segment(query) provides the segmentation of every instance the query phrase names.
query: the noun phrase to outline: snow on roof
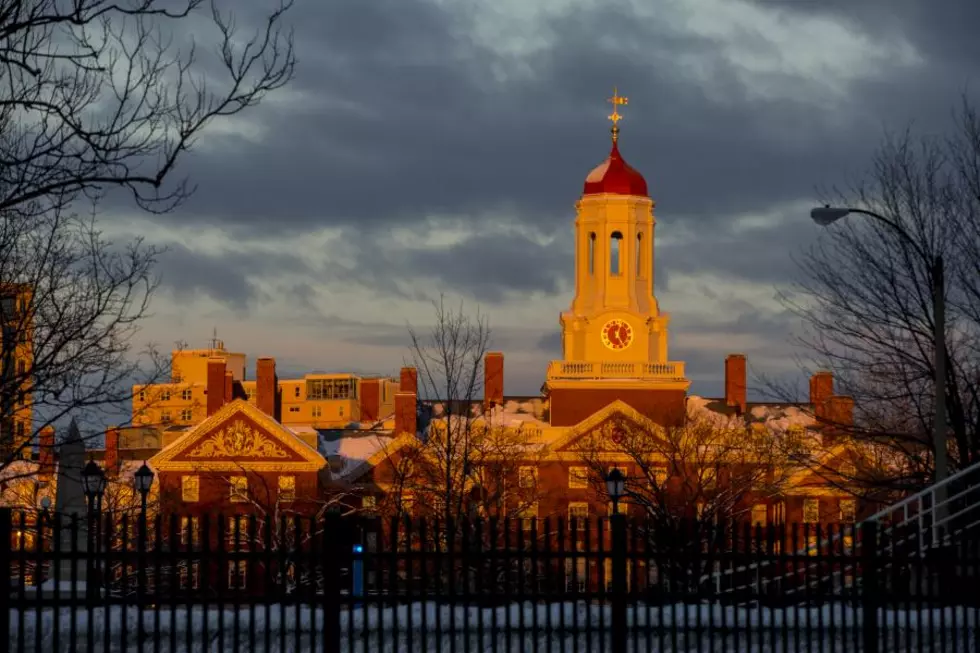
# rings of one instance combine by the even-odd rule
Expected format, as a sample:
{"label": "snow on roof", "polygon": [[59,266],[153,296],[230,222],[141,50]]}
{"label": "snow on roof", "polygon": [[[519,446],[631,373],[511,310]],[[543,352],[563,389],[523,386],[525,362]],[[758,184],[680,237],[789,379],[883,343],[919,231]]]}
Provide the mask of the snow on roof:
{"label": "snow on roof", "polygon": [[321,439],[319,445],[320,453],[330,461],[331,472],[336,476],[344,477],[376,453],[392,442],[396,438],[386,435],[380,435],[369,431],[364,434],[349,435],[333,440],[325,440]]}

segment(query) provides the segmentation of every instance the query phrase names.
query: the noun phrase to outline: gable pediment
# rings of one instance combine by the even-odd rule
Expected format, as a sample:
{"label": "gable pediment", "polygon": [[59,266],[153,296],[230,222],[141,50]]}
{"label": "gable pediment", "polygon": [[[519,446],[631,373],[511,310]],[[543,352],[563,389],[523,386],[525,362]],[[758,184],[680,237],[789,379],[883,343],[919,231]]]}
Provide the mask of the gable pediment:
{"label": "gable pediment", "polygon": [[624,437],[634,437],[639,433],[648,433],[654,437],[661,432],[661,427],[625,402],[616,400],[570,429],[549,447],[549,453],[558,456],[586,452],[615,453],[624,451],[621,443]]}
{"label": "gable pediment", "polygon": [[224,472],[237,471],[282,471],[286,472],[317,471],[326,466],[326,460],[316,451],[283,426],[243,400],[237,400],[225,406],[211,417],[185,433],[181,437],[151,459],[153,467],[161,471],[190,471],[195,470]]}

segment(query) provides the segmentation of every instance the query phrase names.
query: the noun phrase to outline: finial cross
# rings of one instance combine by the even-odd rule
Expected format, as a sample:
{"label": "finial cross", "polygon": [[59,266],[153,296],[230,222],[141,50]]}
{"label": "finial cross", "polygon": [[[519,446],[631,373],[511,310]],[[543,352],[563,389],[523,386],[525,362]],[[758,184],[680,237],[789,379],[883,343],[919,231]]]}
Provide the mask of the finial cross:
{"label": "finial cross", "polygon": [[618,113],[618,106],[626,106],[628,103],[628,97],[618,96],[618,91],[616,87],[614,87],[614,92],[612,97],[607,100],[609,102],[613,105],[613,112],[608,117],[615,127],[620,119],[622,119],[622,115]]}

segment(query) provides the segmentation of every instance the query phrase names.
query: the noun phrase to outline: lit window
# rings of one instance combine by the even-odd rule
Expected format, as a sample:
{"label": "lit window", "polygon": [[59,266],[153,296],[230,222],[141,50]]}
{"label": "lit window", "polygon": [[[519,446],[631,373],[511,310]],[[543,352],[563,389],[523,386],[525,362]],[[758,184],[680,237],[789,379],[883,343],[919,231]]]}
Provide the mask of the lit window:
{"label": "lit window", "polygon": [[401,509],[403,513],[410,514],[414,507],[414,497],[411,493],[407,493],[402,495],[401,500]]}
{"label": "lit window", "polygon": [[301,389],[298,385],[294,387],[294,395],[296,398],[300,397]]}
{"label": "lit window", "polygon": [[247,550],[249,527],[249,517],[246,515],[240,515],[229,518],[227,529],[228,528],[227,536],[228,546],[230,551],[240,551]]}
{"label": "lit window", "polygon": [[519,484],[521,488],[532,488],[536,487],[537,481],[537,468],[529,466],[519,467]]}
{"label": "lit window", "polygon": [[806,498],[803,503],[803,522],[809,524],[814,524],[819,522],[820,514],[819,498]]}
{"label": "lit window", "polygon": [[343,417],[344,415],[344,410],[343,406],[340,406],[338,410],[338,413],[340,417]]}
{"label": "lit window", "polygon": [[843,523],[855,523],[856,519],[856,499],[841,499],[839,503],[840,513],[840,521]]}
{"label": "lit window", "polygon": [[[181,562],[179,568],[179,588],[185,590],[198,588],[199,574],[199,562],[193,562],[189,563]],[[190,573],[188,573],[188,566],[190,569]]]}
{"label": "lit window", "polygon": [[164,401],[169,401],[171,398],[171,391],[168,389],[162,391],[161,396],[161,400]]}
{"label": "lit window", "polygon": [[243,560],[237,561],[228,561],[228,585],[229,589],[242,589],[246,588],[247,570],[247,561]]}
{"label": "lit window", "polygon": [[768,521],[768,513],[766,504],[756,504],[752,507],[751,518],[752,526],[766,526]]}
{"label": "lit window", "polygon": [[279,496],[280,500],[287,502],[295,500],[296,492],[296,480],[295,476],[278,476]]}
{"label": "lit window", "polygon": [[666,468],[658,467],[653,469],[653,473],[654,481],[658,487],[663,487],[667,481],[668,475]]}
{"label": "lit window", "polygon": [[[182,516],[180,519],[180,539],[181,545],[185,546],[192,545],[199,541],[199,522],[197,517]],[[183,477],[186,479],[191,477]]]}
{"label": "lit window", "polygon": [[172,418],[171,417],[171,413],[169,410],[165,410],[161,412],[161,421],[165,423],[170,422]]}
{"label": "lit window", "polygon": [[314,418],[318,418],[322,416],[322,406],[318,405],[313,405],[312,408],[312,415]]}
{"label": "lit window", "polygon": [[193,414],[191,409],[182,409],[180,415],[181,421],[191,421]]}
{"label": "lit window", "polygon": [[628,514],[628,504],[622,500],[615,504],[611,500],[608,504],[608,515],[611,516],[614,514],[613,507],[616,506],[616,513],[626,515],[624,514]]}
{"label": "lit window", "polygon": [[190,389],[183,389],[181,395],[182,400],[186,401],[190,401],[192,398],[192,390]]}
{"label": "lit window", "polygon": [[538,516],[539,507],[537,501],[523,508],[519,513],[521,521],[521,528],[525,531],[532,531],[534,523]]}
{"label": "lit window", "polygon": [[138,394],[138,401],[141,402],[145,402],[146,400],[146,395],[145,390],[140,390]]}
{"label": "lit window", "polygon": [[581,489],[588,488],[588,469],[585,467],[570,467],[568,470],[568,487],[574,489]]}
{"label": "lit window", "polygon": [[182,496],[182,501],[187,502],[199,502],[200,480],[199,476],[181,476]]}
{"label": "lit window", "polygon": [[248,486],[247,477],[243,476],[235,476],[230,478],[230,502],[240,503],[248,500]]}
{"label": "lit window", "polygon": [[589,514],[589,504],[584,502],[575,502],[568,505],[568,512],[569,528],[576,530],[582,531],[587,530]]}
{"label": "lit window", "polygon": [[377,504],[377,499],[374,495],[370,495],[362,497],[362,507],[367,510],[372,510],[376,508]]}
{"label": "lit window", "polygon": [[246,396],[249,401],[253,400],[255,395],[255,391],[254,387],[250,387],[246,388]]}

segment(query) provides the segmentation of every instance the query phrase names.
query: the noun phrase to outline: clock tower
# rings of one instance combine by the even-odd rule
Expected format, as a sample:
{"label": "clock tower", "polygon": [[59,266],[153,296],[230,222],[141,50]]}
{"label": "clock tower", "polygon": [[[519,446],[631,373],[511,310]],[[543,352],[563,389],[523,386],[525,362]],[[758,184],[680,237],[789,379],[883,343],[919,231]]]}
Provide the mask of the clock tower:
{"label": "clock tower", "polygon": [[668,315],[661,312],[654,291],[654,205],[642,175],[626,163],[619,151],[618,107],[627,104],[627,100],[613,91],[612,142],[610,156],[587,176],[582,195],[576,204],[575,235],[575,295],[569,309],[561,314],[563,359],[550,364],[546,388],[551,398],[552,425],[576,424],[585,411],[594,411],[618,399],[631,404],[636,409],[661,423],[675,420],[678,409],[683,416],[683,403],[690,381],[685,378],[683,362],[669,362],[667,352]]}

